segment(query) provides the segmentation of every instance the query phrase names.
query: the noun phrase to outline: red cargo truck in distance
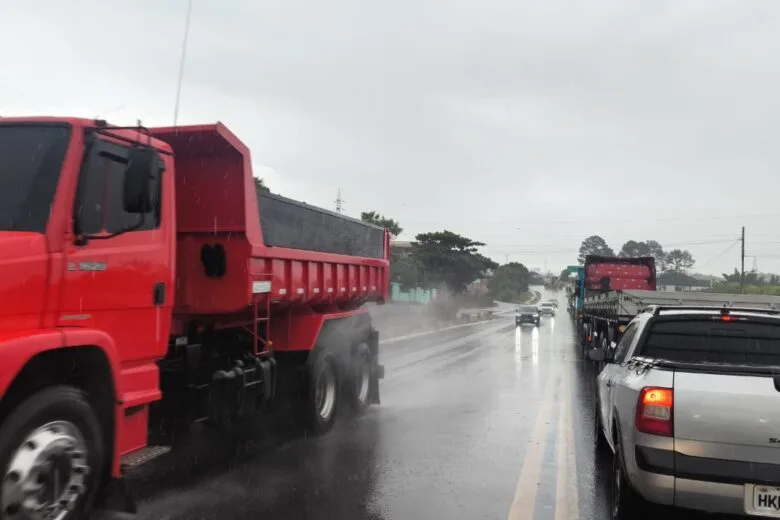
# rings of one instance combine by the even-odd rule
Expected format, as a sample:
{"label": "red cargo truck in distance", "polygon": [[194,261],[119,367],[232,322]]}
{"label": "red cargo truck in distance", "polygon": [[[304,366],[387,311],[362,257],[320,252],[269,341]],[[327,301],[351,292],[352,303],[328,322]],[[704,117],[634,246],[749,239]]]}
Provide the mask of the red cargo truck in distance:
{"label": "red cargo truck in distance", "polygon": [[583,285],[585,293],[582,297],[582,310],[577,319],[577,324],[581,346],[585,349],[598,347],[607,348],[611,342],[617,339],[622,332],[621,328],[629,322],[618,320],[617,315],[605,307],[607,301],[612,301],[614,296],[630,290],[656,291],[656,270],[654,257],[615,257],[588,255],[585,260]]}
{"label": "red cargo truck in distance", "polygon": [[363,302],[387,299],[389,268],[388,231],[255,188],[248,148],[222,124],[156,129],[111,127],[102,121],[48,118],[4,118],[0,120],[0,358],[0,518],[81,518],[118,483],[124,470],[167,450],[148,444],[151,405],[169,419],[177,412],[182,421],[229,421],[265,408],[284,397],[287,413],[293,413],[315,432],[327,432],[342,405],[358,410],[379,401],[378,337]]}

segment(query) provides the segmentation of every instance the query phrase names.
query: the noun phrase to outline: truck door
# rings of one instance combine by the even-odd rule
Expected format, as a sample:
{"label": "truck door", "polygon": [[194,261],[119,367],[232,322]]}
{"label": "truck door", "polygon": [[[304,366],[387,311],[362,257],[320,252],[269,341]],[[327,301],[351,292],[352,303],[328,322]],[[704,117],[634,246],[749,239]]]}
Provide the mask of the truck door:
{"label": "truck door", "polygon": [[[172,301],[174,234],[171,201],[163,202],[162,194],[172,187],[172,175],[165,175],[162,155],[160,161],[163,188],[156,195],[155,210],[145,215],[127,214],[123,208],[124,173],[131,145],[99,136],[91,136],[80,175],[74,205],[73,232],[66,242],[62,292],[58,325],[65,327],[90,327],[102,330],[113,338],[122,362],[152,360],[163,355],[166,349],[170,326]],[[165,218],[169,225],[161,226]]]}

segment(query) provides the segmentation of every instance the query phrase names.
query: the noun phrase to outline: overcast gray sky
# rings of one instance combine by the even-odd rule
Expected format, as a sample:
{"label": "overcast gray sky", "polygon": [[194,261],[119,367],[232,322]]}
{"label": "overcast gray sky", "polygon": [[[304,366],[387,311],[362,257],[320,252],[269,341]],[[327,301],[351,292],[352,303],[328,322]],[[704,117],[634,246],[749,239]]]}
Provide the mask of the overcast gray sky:
{"label": "overcast gray sky", "polygon": [[[332,209],[340,187],[347,213],[357,216],[361,210],[377,210],[400,221],[410,239],[415,233],[446,228],[489,244],[484,252],[498,261],[512,260],[557,270],[573,261],[584,236],[600,233],[616,251],[626,239],[654,239],[669,247],[689,248],[697,260],[696,271],[719,273],[739,263],[739,226],[747,226],[747,252],[763,271],[780,272],[780,145],[780,1],[774,0],[542,0],[396,0],[392,2],[291,0],[194,0],[179,123],[223,121],[251,147],[256,172],[275,191]],[[115,123],[171,124],[187,0],[81,1],[6,0],[0,4],[0,67],[0,115],[48,114],[104,117]]]}

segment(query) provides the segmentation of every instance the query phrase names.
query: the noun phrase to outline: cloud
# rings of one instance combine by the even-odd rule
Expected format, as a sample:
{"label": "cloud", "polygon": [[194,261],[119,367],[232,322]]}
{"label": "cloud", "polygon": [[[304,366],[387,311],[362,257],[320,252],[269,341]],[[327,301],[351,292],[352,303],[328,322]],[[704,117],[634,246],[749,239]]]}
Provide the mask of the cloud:
{"label": "cloud", "polygon": [[[487,253],[502,261],[507,257],[534,265],[564,265],[574,260],[579,242],[588,234],[601,233],[617,250],[626,239],[654,238],[663,243],[690,243],[695,257],[716,257],[715,246],[696,245],[705,238],[736,235],[744,223],[754,235],[772,238],[773,219],[754,215],[775,214],[780,151],[775,142],[780,132],[780,70],[774,65],[780,50],[780,4],[772,0],[574,1],[535,2],[442,0],[404,0],[383,4],[343,0],[324,3],[303,0],[213,3],[194,0],[181,104],[181,122],[224,121],[251,147],[255,163],[271,169],[268,185],[294,197],[331,207],[340,187],[348,213],[376,209],[399,220],[409,234],[445,227],[488,242]],[[112,4],[90,0],[65,4],[42,0],[0,7],[0,18],[13,21],[0,36],[0,46],[18,51],[7,55],[0,87],[0,113],[51,112],[91,116],[123,106],[105,117],[131,123],[140,118],[149,124],[171,124],[186,1]],[[768,240],[755,240],[755,252],[780,254]],[[737,260],[726,254],[710,268],[724,271]],[[765,256],[759,267],[780,272],[780,261]],[[689,213],[706,218],[671,220]]]}

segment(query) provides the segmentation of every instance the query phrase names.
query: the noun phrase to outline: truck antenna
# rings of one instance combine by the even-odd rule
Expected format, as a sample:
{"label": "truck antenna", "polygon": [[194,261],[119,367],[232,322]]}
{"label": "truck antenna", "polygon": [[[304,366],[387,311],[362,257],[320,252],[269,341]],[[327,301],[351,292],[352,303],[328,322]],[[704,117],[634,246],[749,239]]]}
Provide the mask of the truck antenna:
{"label": "truck antenna", "polygon": [[185,28],[182,47],[177,85],[176,99],[175,102],[173,127],[177,126],[180,101],[181,90],[186,54],[186,50],[188,39],[191,13],[193,0],[188,0],[188,5],[185,24]]}

